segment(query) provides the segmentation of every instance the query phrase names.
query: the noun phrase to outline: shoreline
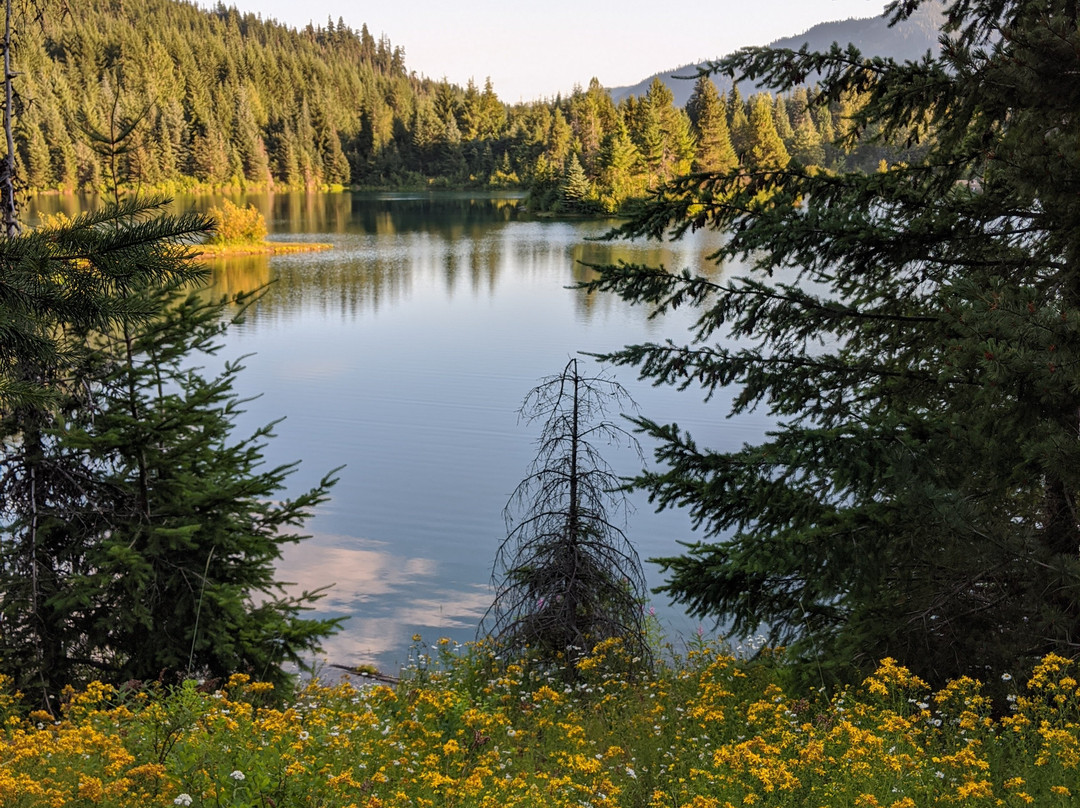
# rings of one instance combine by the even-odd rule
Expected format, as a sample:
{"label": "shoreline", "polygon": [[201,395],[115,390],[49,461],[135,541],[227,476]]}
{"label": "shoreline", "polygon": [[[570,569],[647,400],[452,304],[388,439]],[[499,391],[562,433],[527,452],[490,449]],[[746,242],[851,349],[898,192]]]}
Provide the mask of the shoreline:
{"label": "shoreline", "polygon": [[208,259],[242,256],[287,254],[328,250],[333,248],[333,244],[314,242],[279,242],[265,241],[260,243],[250,244],[234,244],[220,245],[208,244],[196,245],[200,252],[197,257]]}

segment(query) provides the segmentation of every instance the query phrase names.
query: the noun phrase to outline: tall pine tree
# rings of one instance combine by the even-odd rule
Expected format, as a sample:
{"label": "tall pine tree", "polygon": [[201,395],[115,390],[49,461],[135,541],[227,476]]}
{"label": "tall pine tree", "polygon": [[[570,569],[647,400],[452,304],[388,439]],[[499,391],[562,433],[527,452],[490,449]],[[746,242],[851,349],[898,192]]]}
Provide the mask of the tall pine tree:
{"label": "tall pine tree", "polygon": [[[1062,0],[962,0],[947,7],[941,57],[904,65],[835,48],[827,54],[749,49],[717,63],[714,68],[784,89],[820,71],[822,93],[834,102],[857,88],[863,101],[847,128],[849,138],[873,125],[881,138],[933,135],[925,158],[883,173],[826,175],[797,166],[674,181],[622,233],[659,237],[705,225],[728,233],[719,259],[748,258],[748,275],[722,280],[637,267],[612,267],[587,286],[666,309],[694,304],[702,312],[689,343],[632,345],[603,359],[637,367],[655,383],[734,390],[733,414],[763,408],[777,424],[764,441],[729,452],[711,451],[677,426],[642,419],[638,425],[657,441],[661,469],[636,478],[660,507],[685,507],[702,536],[681,555],[662,560],[669,577],[664,590],[696,614],[716,616],[740,636],[760,630],[823,673],[852,674],[892,655],[936,683],[960,674],[1014,671],[1047,651],[1077,655],[1080,632],[1080,226],[1076,201],[1080,178],[1080,82],[1080,28],[1076,4]],[[896,19],[910,15],[920,0],[901,0],[891,10]]]}
{"label": "tall pine tree", "polygon": [[697,135],[697,152],[693,170],[707,172],[726,172],[734,169],[739,163],[732,144],[728,127],[725,106],[716,86],[708,76],[701,76],[696,82],[694,90],[687,104],[687,112]]}
{"label": "tall pine tree", "polygon": [[197,295],[147,288],[140,295],[143,307],[156,313],[154,321],[87,335],[94,347],[73,371],[78,384],[70,387],[63,403],[30,419],[18,411],[2,421],[5,439],[3,541],[0,552],[0,669],[26,694],[39,694],[41,705],[51,709],[61,688],[95,679],[116,683],[186,676],[221,677],[239,670],[282,685],[284,663],[304,664],[336,622],[305,619],[301,614],[319,594],[286,592],[274,570],[284,545],[303,538],[292,531],[327,494],[331,479],[291,500],[280,496],[293,465],[264,468],[262,451],[272,432],[268,426],[243,439],[231,435],[242,405],[231,387],[241,367],[231,363],[215,378],[199,372],[200,355],[217,351],[217,338],[230,322],[221,304],[205,304]]}

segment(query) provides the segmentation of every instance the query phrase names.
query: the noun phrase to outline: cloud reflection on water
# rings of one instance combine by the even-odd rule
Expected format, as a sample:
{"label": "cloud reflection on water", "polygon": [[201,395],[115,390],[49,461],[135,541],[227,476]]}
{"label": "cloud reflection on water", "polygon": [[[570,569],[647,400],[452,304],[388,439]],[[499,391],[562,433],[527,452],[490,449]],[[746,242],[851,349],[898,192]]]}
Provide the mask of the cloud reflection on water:
{"label": "cloud reflection on water", "polygon": [[433,558],[403,556],[392,551],[386,542],[340,535],[322,534],[285,548],[279,567],[279,577],[289,583],[287,591],[295,593],[331,586],[316,606],[318,616],[348,616],[342,631],[325,641],[323,658],[330,663],[350,665],[369,664],[385,667],[390,659],[399,667],[406,662],[402,638],[419,633],[429,642],[450,633],[459,641],[469,639],[492,598],[487,586],[474,585],[463,589],[459,581],[447,586],[440,579],[440,563]]}

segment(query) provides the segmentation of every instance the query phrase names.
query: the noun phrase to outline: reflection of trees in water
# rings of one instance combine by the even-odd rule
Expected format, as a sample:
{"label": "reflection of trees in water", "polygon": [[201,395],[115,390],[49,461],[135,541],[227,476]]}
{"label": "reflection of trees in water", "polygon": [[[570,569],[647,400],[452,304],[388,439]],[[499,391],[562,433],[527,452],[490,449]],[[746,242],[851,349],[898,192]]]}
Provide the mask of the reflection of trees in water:
{"label": "reflection of trees in water", "polygon": [[[723,274],[725,268],[708,259],[717,247],[715,241],[702,238],[669,244],[654,242],[645,243],[611,242],[586,242],[574,245],[571,251],[573,262],[572,272],[574,284],[594,279],[597,274],[590,266],[616,265],[620,263],[633,264],[679,272],[686,268],[697,274],[716,280]],[[609,312],[612,308],[625,309],[627,304],[616,295],[579,293],[575,298],[575,309],[578,316],[587,321],[600,314]],[[651,313],[651,309],[642,309],[642,316],[646,317]]]}
{"label": "reflection of trees in water", "polygon": [[[582,239],[602,234],[607,223],[595,221],[534,223],[522,231],[504,229],[501,225],[530,218],[519,209],[520,199],[512,196],[473,196],[467,193],[368,194],[291,192],[251,194],[212,194],[176,198],[174,208],[204,210],[227,199],[241,205],[250,203],[265,216],[271,233],[285,239],[334,234],[334,251],[275,256],[239,256],[206,262],[213,272],[205,293],[214,298],[256,289],[273,280],[274,284],[249,317],[249,327],[257,327],[258,319],[304,308],[331,315],[356,316],[405,300],[418,288],[439,284],[447,294],[492,295],[502,273],[512,268],[519,279],[537,279],[564,287],[589,278],[593,274],[584,264],[636,263],[679,271],[685,267],[712,276],[723,272],[706,259],[717,245],[713,234],[699,234],[675,243],[589,242]],[[70,195],[36,196],[28,207],[32,216],[59,212],[72,216],[97,205],[96,198]],[[585,321],[625,306],[614,295],[575,295],[576,314]]]}
{"label": "reflection of trees in water", "polygon": [[233,258],[204,261],[212,272],[202,292],[209,298],[216,299],[225,296],[233,296],[240,293],[253,291],[267,284],[270,280],[269,257],[265,255],[239,256]]}
{"label": "reflection of trees in water", "polygon": [[316,311],[324,315],[355,317],[407,299],[417,285],[441,284],[447,297],[467,289],[472,295],[490,294],[495,286],[500,266],[501,252],[492,240],[435,239],[416,233],[399,237],[393,246],[371,244],[367,249],[339,249],[329,252],[219,259],[211,262],[212,277],[206,289],[206,295],[218,296],[256,289],[272,280],[272,285],[249,319],[249,325],[257,327],[259,318],[303,309]]}
{"label": "reflection of trees in water", "polygon": [[[412,231],[441,232],[449,238],[472,237],[489,224],[512,221],[520,215],[518,196],[478,197],[465,193],[403,194],[313,193],[295,191],[283,193],[248,193],[238,192],[175,196],[172,206],[174,212],[192,210],[204,212],[226,200],[241,206],[252,205],[266,218],[270,234],[332,233],[365,233],[383,235]],[[101,197],[83,194],[44,194],[30,198],[27,207],[27,218],[33,225],[43,216],[61,212],[70,217],[98,208],[105,201]]]}
{"label": "reflection of trees in water", "polygon": [[[270,291],[259,303],[248,324],[257,328],[259,318],[303,309],[327,316],[357,317],[406,300],[419,289],[439,287],[448,299],[460,293],[476,297],[493,295],[502,273],[510,269],[519,281],[535,280],[565,287],[590,278],[593,273],[585,264],[628,262],[679,269],[686,265],[709,276],[717,276],[723,271],[705,259],[711,249],[702,244],[693,249],[674,252],[666,245],[637,245],[614,243],[589,243],[567,246],[565,240],[515,239],[485,228],[472,235],[456,234],[456,228],[437,228],[349,240],[328,252],[218,259],[211,263],[213,277],[207,291],[215,296],[253,290],[273,280]],[[586,321],[626,306],[614,296],[574,294],[577,315]],[[639,315],[644,319],[650,312],[642,307]]]}
{"label": "reflection of trees in water", "polygon": [[466,195],[447,194],[410,196],[343,193],[318,193],[290,192],[273,194],[239,194],[221,197],[203,196],[176,200],[202,210],[227,198],[237,204],[253,204],[266,219],[271,233],[285,234],[320,233],[359,233],[386,235],[417,231],[439,233],[454,239],[475,236],[485,225],[512,220],[518,214],[518,197],[477,198]]}
{"label": "reflection of trees in water", "polygon": [[389,196],[369,197],[356,195],[352,199],[353,230],[378,235],[391,235],[406,232],[425,232],[456,241],[464,238],[479,239],[492,224],[508,222],[520,218],[520,199],[513,197],[478,198],[462,195],[417,196]]}
{"label": "reflection of trees in water", "polygon": [[[298,260],[283,261],[275,265],[273,290],[260,303],[259,314],[313,309],[323,314],[353,318],[408,297],[413,286],[414,274],[408,265],[396,260],[387,260],[372,256],[363,260],[325,260],[311,266]],[[295,260],[301,256],[289,256]]]}
{"label": "reflection of trees in water", "polygon": [[46,216],[62,213],[69,218],[73,218],[83,212],[94,209],[93,197],[81,194],[45,194],[32,197],[28,200],[26,207],[26,221],[32,226],[38,226]]}

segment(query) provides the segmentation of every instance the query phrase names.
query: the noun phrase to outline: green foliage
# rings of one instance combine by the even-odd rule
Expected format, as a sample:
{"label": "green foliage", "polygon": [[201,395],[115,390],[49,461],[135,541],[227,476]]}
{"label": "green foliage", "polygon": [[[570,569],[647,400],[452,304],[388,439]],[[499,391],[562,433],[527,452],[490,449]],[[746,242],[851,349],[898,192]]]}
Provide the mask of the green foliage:
{"label": "green foliage", "polygon": [[820,166],[825,163],[825,152],[821,138],[809,114],[802,116],[793,133],[791,145],[791,156],[804,165],[813,165]]}
{"label": "green foliage", "polygon": [[[722,135],[674,106],[671,92],[659,80],[643,98],[616,105],[596,79],[567,98],[508,106],[499,100],[490,80],[462,88],[443,81],[420,80],[406,70],[402,50],[342,24],[295,29],[223,6],[210,10],[169,0],[147,0],[66,7],[47,0],[41,22],[25,21],[19,41],[19,92],[32,100],[16,121],[16,165],[29,188],[77,191],[213,188],[366,186],[530,186],[533,168],[542,153],[551,166],[564,166],[571,153],[576,154],[604,209],[613,211],[699,162],[712,163],[702,151],[726,150]],[[840,133],[853,100],[836,98],[817,114]],[[623,131],[635,147],[634,159],[625,166],[604,153]],[[729,135],[746,160],[751,146],[749,128],[739,123]],[[886,155],[876,153],[863,159],[861,145],[845,158],[869,171]],[[530,188],[549,210],[559,198],[544,188]],[[776,117],[783,135],[782,101],[776,100]],[[695,138],[704,136],[714,140],[695,149]]]}
{"label": "green foliage", "polygon": [[[342,24],[298,30],[223,6],[209,10],[171,0],[135,0],[70,8],[51,0],[33,7],[42,17],[19,26],[20,95],[34,99],[16,124],[17,162],[32,188],[100,191],[121,176],[128,188],[288,186],[322,187],[356,182],[391,185],[416,179],[420,172],[444,170],[402,150],[413,108],[441,93],[451,97],[450,118],[461,112],[460,89],[445,82],[419,81],[405,70],[403,50]],[[491,146],[497,159],[506,149],[507,111],[489,83],[475,98],[467,139]],[[489,176],[495,168],[483,166],[479,148],[472,163],[459,173]]]}
{"label": "green foliage", "polygon": [[774,123],[772,98],[766,94],[758,94],[751,99],[749,120],[750,146],[746,161],[747,167],[751,170],[772,170],[784,168],[791,158],[788,153]]}
{"label": "green foliage", "polygon": [[587,212],[595,207],[591,199],[593,192],[591,185],[576,154],[572,154],[568,161],[558,190],[559,198],[555,209],[560,212],[579,213]]}
{"label": "green foliage", "polygon": [[[777,424],[763,442],[728,451],[709,450],[677,426],[640,418],[638,426],[658,443],[659,470],[635,479],[659,507],[684,507],[702,535],[683,555],[660,560],[669,576],[663,590],[697,614],[717,617],[742,637],[764,629],[773,643],[789,646],[809,675],[846,677],[892,655],[935,684],[957,675],[1009,670],[1049,652],[1075,655],[1080,628],[1080,448],[1076,425],[1080,402],[1080,243],[1075,194],[1080,156],[1075,138],[1080,44],[1074,4],[978,0],[948,8],[942,57],[903,65],[836,48],[825,54],[747,49],[713,66],[736,76],[785,88],[817,72],[823,77],[813,105],[819,125],[841,128],[844,148],[871,129],[882,144],[919,137],[929,144],[910,162],[881,173],[834,175],[754,154],[751,170],[675,180],[620,232],[657,237],[710,226],[728,234],[717,260],[747,260],[747,274],[722,280],[632,266],[611,267],[587,287],[658,307],[695,306],[700,313],[688,344],[636,344],[601,358],[634,367],[654,383],[732,392],[732,414],[763,408]],[[757,101],[747,123],[772,126],[770,105]],[[830,105],[845,100],[846,117],[831,122]],[[901,17],[918,4],[910,1],[895,8]]]}
{"label": "green foliage", "polygon": [[714,83],[706,76],[702,76],[697,81],[692,95],[687,105],[688,114],[697,136],[698,148],[694,166],[694,171],[717,172],[726,172],[738,166],[738,159],[732,145],[724,103],[720,96]]}
{"label": "green foliage", "polygon": [[[960,678],[935,692],[889,659],[858,685],[831,695],[784,686],[782,657],[751,663],[738,659],[723,644],[697,639],[634,680],[623,675],[625,650],[611,643],[581,661],[578,680],[568,685],[559,669],[505,664],[490,645],[455,648],[447,641],[418,649],[422,667],[394,687],[312,681],[300,691],[276,691],[241,674],[207,688],[189,680],[177,688],[116,689],[98,685],[70,694],[61,717],[19,713],[10,692],[0,693],[4,766],[0,773],[0,801],[8,808],[94,804],[103,808],[299,806],[330,808],[425,805],[578,808],[585,800],[597,806],[694,806],[766,805],[781,808],[1017,806],[1029,804],[1062,808],[1074,805],[1080,752],[1075,666],[1056,656],[1044,659],[1028,674],[1029,686]],[[996,714],[987,691],[1002,683],[1012,710]]]}
{"label": "green foliage", "polygon": [[206,271],[191,262],[192,244],[203,237],[210,225],[204,217],[190,213],[177,217],[160,215],[168,200],[153,199],[123,203],[2,241],[0,249],[0,416],[12,418],[21,406],[43,406],[70,377],[70,367],[85,348],[85,334],[90,331],[106,331],[122,322],[138,325],[156,314],[136,293],[149,285],[199,280]]}
{"label": "green foliage", "polygon": [[211,207],[207,214],[214,221],[214,231],[209,243],[220,245],[249,244],[260,244],[266,240],[267,228],[264,216],[251,203],[243,208],[225,199],[221,207]]}
{"label": "green foliage", "polygon": [[204,216],[159,216],[161,204],[133,201],[48,226],[5,242],[6,282],[0,317],[8,326],[3,335],[3,406],[0,416],[4,453],[0,487],[0,670],[51,710],[62,687],[100,679],[117,682],[189,673],[218,676],[243,669],[281,683],[283,662],[301,663],[335,624],[299,617],[317,593],[284,593],[273,572],[282,544],[302,538],[290,532],[327,493],[331,479],[290,501],[279,496],[292,466],[263,469],[261,450],[270,427],[239,441],[230,436],[240,405],[231,387],[240,366],[228,365],[218,377],[206,379],[195,369],[193,352],[216,352],[215,338],[228,323],[223,304],[205,305],[179,290],[205,273],[191,262],[192,244],[210,228]]}
{"label": "green foliage", "polygon": [[291,532],[327,494],[331,479],[292,500],[279,496],[293,465],[263,469],[262,448],[272,433],[268,426],[241,440],[230,435],[241,404],[231,386],[241,366],[229,363],[219,376],[207,379],[196,370],[197,354],[216,352],[215,339],[229,323],[221,304],[200,303],[197,297],[147,291],[142,299],[158,316],[138,329],[97,334],[94,350],[78,373],[81,390],[47,427],[34,435],[9,422],[6,472],[5,539],[2,559],[3,672],[23,688],[55,696],[63,686],[97,678],[117,682],[184,675],[221,676],[243,669],[283,684],[282,663],[301,663],[336,623],[301,619],[301,613],[318,593],[287,594],[276,580],[274,567],[283,545],[303,538]]}

